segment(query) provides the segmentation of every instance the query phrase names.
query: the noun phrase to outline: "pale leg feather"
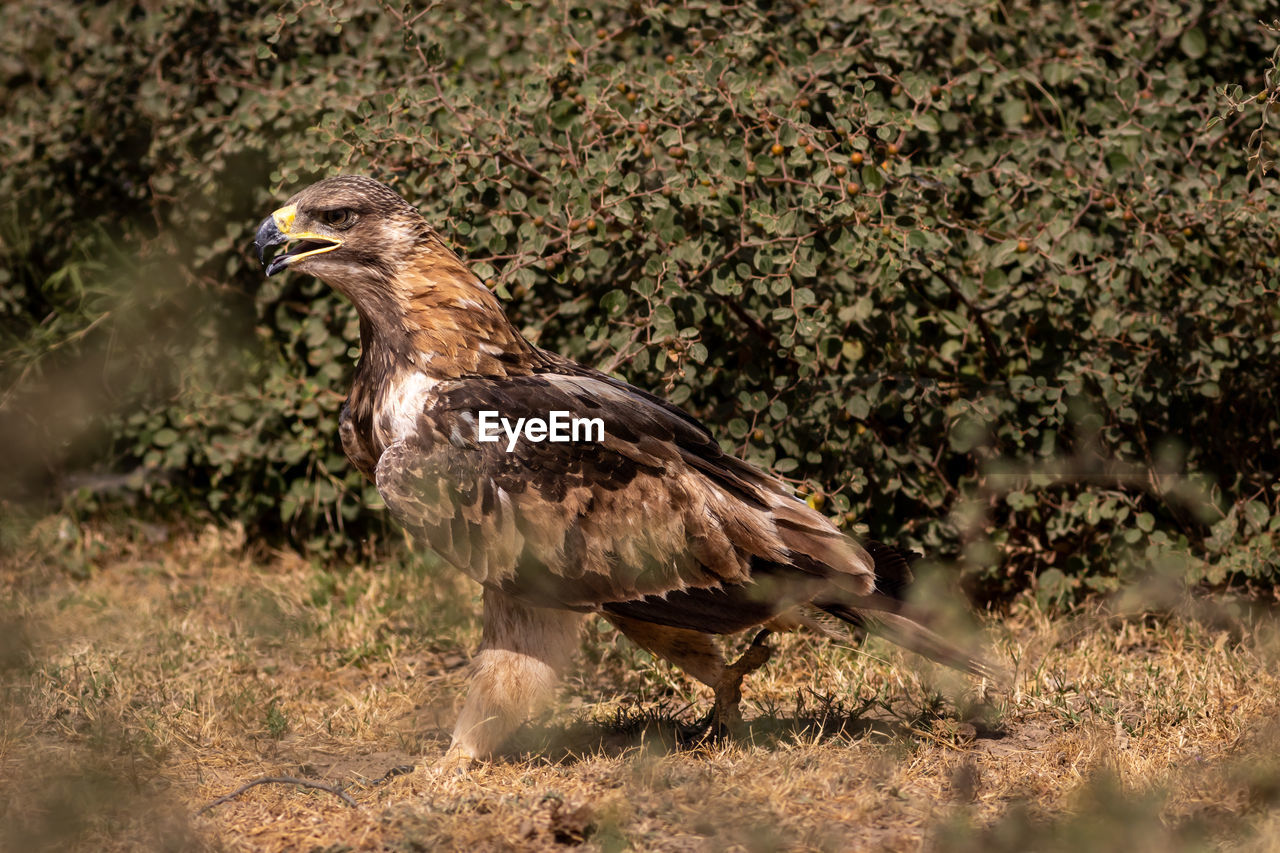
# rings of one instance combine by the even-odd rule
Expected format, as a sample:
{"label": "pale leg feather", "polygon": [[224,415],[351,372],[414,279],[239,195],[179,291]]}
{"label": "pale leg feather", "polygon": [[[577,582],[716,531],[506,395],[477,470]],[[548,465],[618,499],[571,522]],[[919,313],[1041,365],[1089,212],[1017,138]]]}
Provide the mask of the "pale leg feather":
{"label": "pale leg feather", "polygon": [[472,665],[472,677],[466,701],[455,727],[446,763],[461,768],[473,760],[489,757],[515,729],[552,696],[556,684],[577,646],[577,638],[584,616],[575,612],[526,606],[497,591],[486,589],[484,593],[483,635],[481,645]]}

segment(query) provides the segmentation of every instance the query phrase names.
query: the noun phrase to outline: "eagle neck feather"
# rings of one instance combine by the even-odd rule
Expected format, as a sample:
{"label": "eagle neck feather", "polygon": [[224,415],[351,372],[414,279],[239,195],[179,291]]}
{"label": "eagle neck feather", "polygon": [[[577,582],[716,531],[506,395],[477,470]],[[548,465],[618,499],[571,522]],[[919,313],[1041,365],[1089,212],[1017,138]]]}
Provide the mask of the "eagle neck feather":
{"label": "eagle neck feather", "polygon": [[416,421],[440,382],[468,377],[504,378],[528,374],[547,361],[547,355],[528,342],[509,321],[496,298],[456,255],[435,240],[426,243],[413,259],[394,273],[380,290],[384,298],[358,303],[362,352],[347,404],[354,445],[347,446],[348,455],[363,469],[361,459],[374,464],[389,443],[416,429]]}
{"label": "eagle neck feather", "polygon": [[509,321],[496,298],[456,255],[433,239],[389,278],[384,291],[390,298],[357,305],[361,315],[362,365],[367,361],[372,372],[360,371],[364,379],[385,379],[398,370],[421,371],[437,381],[468,376],[502,377],[527,374],[538,360],[535,349]]}

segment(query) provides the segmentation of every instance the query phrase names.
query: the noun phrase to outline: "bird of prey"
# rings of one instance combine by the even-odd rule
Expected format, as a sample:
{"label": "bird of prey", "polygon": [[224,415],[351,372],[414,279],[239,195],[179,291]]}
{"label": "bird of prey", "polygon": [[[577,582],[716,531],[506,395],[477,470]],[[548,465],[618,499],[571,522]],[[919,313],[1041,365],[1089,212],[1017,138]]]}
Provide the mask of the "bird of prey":
{"label": "bird of prey", "polygon": [[[899,594],[910,575],[907,554],[887,545],[855,542],[773,476],[723,451],[706,426],[664,399],[529,343],[509,321],[497,299],[414,208],[389,187],[367,177],[337,176],[310,185],[262,221],[255,242],[267,276],[289,269],[317,277],[350,299],[359,315],[362,354],[338,425],[346,456],[375,485],[392,514],[412,535],[483,586],[483,636],[447,759],[462,765],[490,756],[550,692],[577,645],[579,627],[589,613],[603,616],[631,640],[714,688],[715,713],[726,726],[736,722],[742,677],[768,659],[767,632],[806,626],[828,633],[834,618],[882,632],[896,642],[956,668],[985,676],[987,666],[925,627]],[[714,637],[763,628],[741,661],[727,664]],[[596,429],[569,430],[566,416]]]}

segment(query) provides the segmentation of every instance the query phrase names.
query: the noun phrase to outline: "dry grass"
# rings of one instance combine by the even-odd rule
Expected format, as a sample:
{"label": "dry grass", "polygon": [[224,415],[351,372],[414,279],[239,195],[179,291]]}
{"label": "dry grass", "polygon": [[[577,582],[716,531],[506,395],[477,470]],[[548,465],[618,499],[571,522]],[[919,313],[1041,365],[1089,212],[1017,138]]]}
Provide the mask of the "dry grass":
{"label": "dry grass", "polygon": [[[875,640],[856,650],[801,637],[783,637],[771,664],[748,681],[744,709],[753,726],[751,741],[718,746],[683,743],[679,730],[710,706],[706,691],[632,647],[601,623],[584,640],[580,666],[553,713],[524,731],[511,755],[464,778],[435,778],[428,769],[444,750],[476,634],[474,590],[452,574],[423,567],[327,569],[286,553],[251,561],[234,532],[209,531],[180,541],[148,544],[146,530],[106,538],[52,521],[4,560],[0,655],[5,701],[0,717],[0,849],[346,850],[551,849],[574,844],[602,850],[946,849],[1276,849],[1280,839],[1279,679],[1266,621],[1164,617],[1050,619],[1027,604],[987,628],[989,639],[1018,674],[1013,692],[978,699],[971,685]],[[213,800],[264,774],[301,776],[341,787],[359,804],[353,810],[331,793],[281,784],[262,785],[197,816]]]}

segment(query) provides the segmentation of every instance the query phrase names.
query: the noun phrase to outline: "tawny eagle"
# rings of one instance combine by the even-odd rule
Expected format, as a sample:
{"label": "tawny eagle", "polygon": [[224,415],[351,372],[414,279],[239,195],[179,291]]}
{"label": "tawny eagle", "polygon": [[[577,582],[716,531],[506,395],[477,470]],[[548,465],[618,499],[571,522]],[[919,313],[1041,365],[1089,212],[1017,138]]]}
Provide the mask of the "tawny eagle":
{"label": "tawny eagle", "polygon": [[[576,645],[585,615],[598,613],[639,645],[667,659],[714,689],[721,722],[733,722],[743,675],[767,659],[768,647],[756,642],[738,664],[727,665],[713,637],[753,629],[823,628],[826,613],[855,624],[866,623],[909,648],[960,669],[984,675],[986,666],[923,626],[896,594],[909,574],[903,551],[847,537],[777,478],[725,452],[700,421],[661,398],[529,343],[507,319],[497,299],[416,210],[394,191],[371,178],[339,175],[305,188],[262,222],[255,241],[268,276],[289,269],[316,276],[349,298],[359,314],[362,353],[338,427],[347,457],[375,484],[393,516],[419,540],[483,586],[483,636],[466,701],[455,729],[449,757],[461,762],[490,755],[552,689]],[[513,421],[563,412],[603,422],[603,434],[572,441],[482,441],[485,411]]]}

